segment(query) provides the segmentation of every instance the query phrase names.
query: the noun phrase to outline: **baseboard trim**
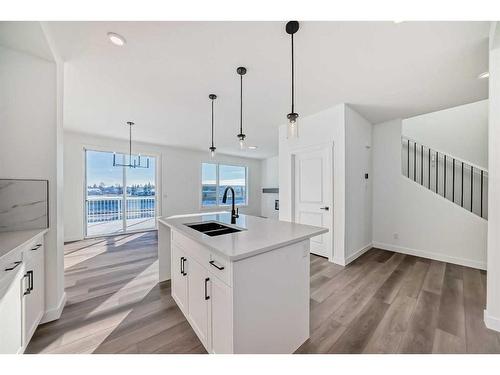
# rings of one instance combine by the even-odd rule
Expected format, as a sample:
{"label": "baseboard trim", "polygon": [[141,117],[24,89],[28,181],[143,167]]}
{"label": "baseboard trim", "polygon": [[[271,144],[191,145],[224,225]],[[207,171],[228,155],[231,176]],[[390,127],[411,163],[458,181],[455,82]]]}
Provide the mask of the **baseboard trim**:
{"label": "baseboard trim", "polygon": [[358,250],[354,253],[346,257],[344,266],[345,265],[347,265],[362,255],[373,247],[373,245],[374,244],[370,243],[369,244]]}
{"label": "baseboard trim", "polygon": [[41,320],[40,323],[41,324],[45,323],[59,319],[65,306],[67,297],[66,293],[64,292],[57,306],[54,308],[46,311]]}
{"label": "baseboard trim", "polygon": [[382,243],[374,241],[373,243],[373,247],[385,250],[392,251],[409,255],[412,255],[435,260],[446,262],[468,267],[484,270],[486,270],[486,262],[482,262],[469,259],[462,258],[450,256],[432,252],[421,250],[414,249]]}
{"label": "baseboard trim", "polygon": [[500,332],[500,319],[492,316],[488,314],[487,310],[485,308],[484,313],[484,321],[487,328]]}

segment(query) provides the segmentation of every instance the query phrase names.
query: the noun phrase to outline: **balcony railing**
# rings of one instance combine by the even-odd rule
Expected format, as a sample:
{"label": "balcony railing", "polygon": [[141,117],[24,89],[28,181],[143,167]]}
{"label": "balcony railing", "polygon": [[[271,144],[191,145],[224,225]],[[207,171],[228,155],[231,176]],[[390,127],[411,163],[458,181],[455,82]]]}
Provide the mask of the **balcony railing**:
{"label": "balcony railing", "polygon": [[127,197],[124,201],[124,197],[109,197],[91,196],[87,198],[86,207],[87,223],[92,223],[122,220],[124,220],[124,212],[126,212],[126,219],[155,218],[156,213],[156,201],[155,197]]}

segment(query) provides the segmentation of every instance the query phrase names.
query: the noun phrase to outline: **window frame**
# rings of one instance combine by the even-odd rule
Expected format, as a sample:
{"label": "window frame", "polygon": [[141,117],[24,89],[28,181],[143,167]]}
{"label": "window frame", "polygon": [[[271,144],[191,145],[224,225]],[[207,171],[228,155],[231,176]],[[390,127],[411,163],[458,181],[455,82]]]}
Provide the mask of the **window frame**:
{"label": "window frame", "polygon": [[[220,181],[219,170],[220,165],[232,167],[239,167],[244,168],[245,172],[245,203],[239,204],[235,202],[235,207],[247,207],[249,204],[249,177],[248,166],[246,165],[231,163],[220,162],[210,161],[203,161],[200,163],[199,182],[199,204],[200,210],[207,211],[217,209],[230,207],[232,203],[226,204],[219,203],[220,185]],[[203,164],[211,164],[216,166],[216,204],[208,206],[203,205]]]}

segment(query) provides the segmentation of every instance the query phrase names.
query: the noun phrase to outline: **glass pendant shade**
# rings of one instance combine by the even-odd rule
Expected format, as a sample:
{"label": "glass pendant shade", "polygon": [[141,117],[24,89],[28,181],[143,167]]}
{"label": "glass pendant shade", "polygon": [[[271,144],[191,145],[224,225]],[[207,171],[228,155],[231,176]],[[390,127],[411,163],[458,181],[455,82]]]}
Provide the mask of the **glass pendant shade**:
{"label": "glass pendant shade", "polygon": [[299,129],[298,114],[294,113],[291,113],[287,115],[288,122],[287,131],[287,138],[289,139],[298,138],[299,134],[298,135]]}
{"label": "glass pendant shade", "polygon": [[210,154],[211,158],[214,158],[216,153],[216,148],[214,147],[210,147],[209,150],[210,150]]}
{"label": "glass pendant shade", "polygon": [[243,150],[245,149],[245,140],[246,136],[243,134],[239,134],[238,136],[240,149]]}

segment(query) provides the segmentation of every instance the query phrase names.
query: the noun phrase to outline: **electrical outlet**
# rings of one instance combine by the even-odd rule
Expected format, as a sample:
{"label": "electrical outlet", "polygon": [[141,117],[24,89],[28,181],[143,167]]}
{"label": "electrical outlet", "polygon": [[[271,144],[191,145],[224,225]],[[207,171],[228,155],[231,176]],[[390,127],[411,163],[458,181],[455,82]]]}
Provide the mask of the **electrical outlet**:
{"label": "electrical outlet", "polygon": [[398,233],[394,233],[393,236],[394,239],[397,240],[399,239],[399,234]]}

